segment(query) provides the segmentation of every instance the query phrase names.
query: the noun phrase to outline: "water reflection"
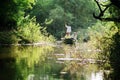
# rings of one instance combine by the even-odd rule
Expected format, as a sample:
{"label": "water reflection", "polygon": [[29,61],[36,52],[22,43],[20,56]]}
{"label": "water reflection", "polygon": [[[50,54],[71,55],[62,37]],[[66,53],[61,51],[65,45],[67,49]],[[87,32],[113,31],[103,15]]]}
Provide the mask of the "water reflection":
{"label": "water reflection", "polygon": [[0,49],[0,65],[1,63],[0,70],[0,79],[3,80],[27,80],[27,76],[32,73],[34,73],[34,66],[37,64],[41,64],[41,62],[44,62],[47,55],[47,53],[51,53],[53,50],[52,48],[47,46],[45,47],[41,46],[37,47],[33,46],[1,46]]}
{"label": "water reflection", "polygon": [[102,77],[103,73],[102,71],[98,71],[100,72],[92,73],[91,76],[91,80],[103,80],[103,75]]}
{"label": "water reflection", "polygon": [[[0,80],[104,80],[103,75],[104,74],[102,70],[100,70],[98,66],[93,64],[89,64],[87,63],[83,64],[82,65],[80,60],[76,60],[76,58],[82,58],[79,51],[73,46],[74,47],[69,46],[59,47],[41,46],[1,46],[0,49]],[[57,58],[69,58],[73,60],[60,60]]]}

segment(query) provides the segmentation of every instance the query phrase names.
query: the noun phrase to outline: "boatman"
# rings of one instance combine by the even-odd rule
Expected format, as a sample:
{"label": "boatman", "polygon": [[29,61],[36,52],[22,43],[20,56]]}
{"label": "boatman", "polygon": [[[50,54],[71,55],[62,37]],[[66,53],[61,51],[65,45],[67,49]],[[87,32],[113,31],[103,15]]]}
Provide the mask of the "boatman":
{"label": "boatman", "polygon": [[66,37],[71,38],[70,35],[71,37],[70,33],[71,35],[71,26],[68,26],[66,23],[65,26],[67,28],[66,31]]}

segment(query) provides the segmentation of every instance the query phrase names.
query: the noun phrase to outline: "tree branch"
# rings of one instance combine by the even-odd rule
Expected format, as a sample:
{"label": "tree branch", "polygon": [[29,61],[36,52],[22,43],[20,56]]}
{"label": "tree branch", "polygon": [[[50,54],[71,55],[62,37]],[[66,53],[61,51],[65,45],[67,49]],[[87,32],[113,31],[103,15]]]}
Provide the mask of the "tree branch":
{"label": "tree branch", "polygon": [[98,20],[105,21],[109,21],[120,22],[120,18],[101,18]]}
{"label": "tree branch", "polygon": [[103,11],[98,1],[95,0],[95,1],[97,4],[99,8],[100,12],[100,13],[97,17],[94,12],[93,14],[93,17],[96,18],[100,19],[104,14],[104,13],[111,5],[112,4],[106,5],[106,6],[104,10]]}
{"label": "tree branch", "polygon": [[[93,17],[100,20],[107,21],[108,20],[108,21],[111,21],[112,20],[113,21],[114,19],[111,18],[102,18],[102,16],[104,16],[105,11],[109,8],[112,4],[106,5],[106,7],[102,10],[101,6],[100,6],[99,2],[95,0],[94,0],[99,8],[100,12],[98,16],[95,15],[95,13],[93,13]],[[115,19],[116,19],[116,18]]]}

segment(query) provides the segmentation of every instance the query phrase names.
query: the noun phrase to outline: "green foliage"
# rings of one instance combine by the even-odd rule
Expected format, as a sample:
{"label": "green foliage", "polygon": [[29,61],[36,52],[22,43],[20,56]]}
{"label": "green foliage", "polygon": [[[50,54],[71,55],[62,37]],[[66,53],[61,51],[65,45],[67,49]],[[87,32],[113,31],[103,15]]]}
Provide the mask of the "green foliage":
{"label": "green foliage", "polygon": [[[3,44],[16,44],[20,43],[22,44],[29,43],[33,43],[43,41],[54,42],[55,40],[55,38],[51,35],[50,35],[46,32],[46,28],[41,27],[37,22],[36,24],[36,20],[35,17],[34,17],[30,19],[29,16],[26,16],[21,22],[21,24],[17,28],[16,30],[12,30],[8,32],[6,31],[0,32],[0,43]],[[48,24],[49,24],[53,21],[52,20],[48,21],[47,19],[46,22]]]}
{"label": "green foliage", "polygon": [[48,33],[47,33],[45,28],[43,28],[37,23],[36,22],[35,17],[34,17],[30,19],[29,20],[29,16],[26,16],[22,22],[20,26],[21,27],[18,27],[16,32],[17,36],[22,40],[18,43],[31,43],[43,41],[50,41],[54,40],[52,36],[47,37],[48,35]]}
{"label": "green foliage", "polygon": [[64,16],[64,11],[62,7],[60,6],[56,6],[56,8],[51,10],[50,13],[50,18],[56,20],[54,21],[58,20],[61,20]]}
{"label": "green foliage", "polygon": [[109,64],[108,66],[111,66],[113,70],[111,77],[111,80],[119,80],[120,78],[119,76],[120,74],[119,75],[120,69],[120,64],[119,66],[120,61],[119,56],[120,58],[120,21],[119,23],[120,16],[119,18],[120,12],[120,8],[119,4],[120,2],[119,0],[113,1],[115,0],[107,0],[107,3],[101,3],[104,4],[102,5],[111,3],[112,5],[109,7],[107,13],[106,11],[104,16],[101,16],[109,20],[110,20],[110,19],[114,21],[114,23],[109,22],[107,23],[111,23],[106,25],[104,26],[106,27],[110,26],[110,28],[108,28],[107,33],[104,35],[103,36],[100,41],[100,45],[99,47],[102,51],[100,55],[101,58],[105,60],[106,60],[107,63],[104,65]]}
{"label": "green foliage", "polygon": [[24,43],[28,43],[37,42],[40,38],[41,32],[40,34],[40,29],[39,24],[36,24],[35,22],[35,18],[29,19],[27,18],[29,17],[25,17],[25,19],[23,21],[24,24],[21,24],[19,28],[18,26],[17,32],[16,32],[18,36],[19,37],[23,40],[20,42]]}
{"label": "green foliage", "polygon": [[[96,7],[94,3],[92,2],[94,1],[83,0],[85,1],[81,0],[38,0],[37,2],[36,0],[36,5],[33,6],[33,9],[27,12],[29,14],[30,12],[31,17],[34,16],[36,16],[36,21],[41,24],[41,25],[46,26],[47,31],[51,34],[53,35],[58,39],[59,39],[65,35],[65,29],[64,24],[67,23],[72,26],[72,30],[75,31],[79,31],[79,28],[87,28],[89,26],[94,25],[92,24],[96,22],[96,21],[92,16],[92,12],[95,10],[92,10]],[[49,25],[47,25],[44,23],[46,19],[51,19],[54,21]]]}
{"label": "green foliage", "polygon": [[49,25],[50,24],[53,22],[53,19],[50,20],[46,19],[45,22],[45,24]]}
{"label": "green foliage", "polygon": [[0,8],[1,6],[0,11],[0,18],[1,18],[0,22],[1,26],[0,24],[0,29],[5,30],[10,30],[16,28],[16,26],[20,24],[21,20],[22,19],[23,19],[25,11],[24,13],[24,11],[29,8],[32,8],[32,6],[30,5],[34,4],[34,0],[21,0],[23,1],[19,0],[2,0],[0,4]]}
{"label": "green foliage", "polygon": [[[96,46],[96,48],[101,50],[99,54],[99,57],[97,57],[101,60],[104,60],[105,62],[104,67],[107,69],[109,69],[111,65],[110,66],[111,58],[111,57],[115,59],[118,57],[116,56],[112,57],[114,56],[110,54],[117,54],[112,52],[111,51],[116,48],[114,48],[116,44],[116,41],[114,39],[115,37],[112,36],[115,36],[118,31],[118,29],[114,22],[109,22],[105,23],[107,22],[101,22],[103,23],[98,23],[90,28],[89,29],[89,34],[91,39],[90,43],[91,43]],[[119,37],[116,37],[116,39],[117,38]]]}
{"label": "green foliage", "polygon": [[43,22],[47,19],[45,18],[48,18],[49,14],[49,11],[52,10],[50,9],[54,7],[54,3],[52,2],[55,0],[36,0],[35,5],[34,5],[32,10],[28,10],[26,13],[26,14],[30,14],[32,16],[30,17],[36,16],[36,18],[37,22],[41,24],[41,23],[45,23]]}
{"label": "green foliage", "polygon": [[0,32],[0,44],[10,44],[15,43],[16,44],[19,40],[16,36],[14,32],[12,31],[7,32],[3,31],[5,32]]}

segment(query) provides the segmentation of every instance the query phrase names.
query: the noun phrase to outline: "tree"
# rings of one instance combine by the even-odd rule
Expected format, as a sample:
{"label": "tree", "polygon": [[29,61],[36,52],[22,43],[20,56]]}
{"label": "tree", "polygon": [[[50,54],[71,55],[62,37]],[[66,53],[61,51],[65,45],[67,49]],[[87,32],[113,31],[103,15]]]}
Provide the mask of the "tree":
{"label": "tree", "polygon": [[35,16],[36,17],[36,21],[42,25],[44,26],[44,23],[47,17],[48,19],[50,11],[50,10],[54,8],[55,4],[54,5],[54,0],[36,0],[35,4],[32,9],[33,10],[28,10],[27,9],[26,14],[30,14],[31,17]]}
{"label": "tree", "polygon": [[[105,53],[101,53],[104,55],[101,55],[108,58],[106,59],[108,59],[113,70],[113,72],[111,76],[111,79],[114,80],[120,80],[120,75],[119,77],[120,73],[119,75],[120,69],[120,64],[119,66],[120,61],[119,56],[120,58],[120,36],[119,31],[120,33],[120,26],[119,28],[120,24],[120,7],[119,3],[120,5],[120,0],[108,0],[107,3],[108,1],[110,2],[106,4],[102,4],[96,0],[95,1],[97,4],[99,8],[100,12],[98,16],[97,16],[94,14],[93,13],[94,18],[98,19],[102,21],[113,21],[115,24],[115,26],[111,26],[111,28],[115,28],[117,29],[114,34],[113,33],[111,37],[107,37],[103,40],[102,44],[104,48],[103,51]],[[104,9],[101,7],[105,7]],[[111,32],[115,32],[113,31],[115,30],[111,31]],[[112,33],[108,33],[108,35],[110,34]],[[110,15],[107,15],[108,14]]]}
{"label": "tree", "polygon": [[[61,36],[64,36],[65,32],[65,29],[64,25],[65,23],[69,23],[72,27],[73,32],[74,31],[78,31],[79,28],[87,28],[89,26],[94,25],[92,24],[96,22],[96,21],[91,15],[92,13],[90,12],[94,11],[93,8],[94,6],[95,8],[95,3],[94,5],[93,1],[85,0],[37,0],[36,4],[33,8],[33,9],[27,12],[31,14],[31,16],[36,16],[37,20],[37,22],[41,24],[42,25],[47,27],[47,31],[51,34],[55,36],[56,38],[60,39]],[[53,19],[53,22],[49,25],[47,25],[43,22],[47,19],[49,19],[49,20]]]}
{"label": "tree", "polygon": [[21,21],[24,16],[25,12],[26,9],[31,8],[32,8],[33,3],[34,5],[34,0],[21,0],[23,1],[19,0],[2,0],[0,3],[0,8],[1,6],[0,11],[0,29],[1,31],[5,30],[9,30],[14,29],[19,25]]}
{"label": "tree", "polygon": [[[120,2],[119,0],[114,0],[116,1],[113,0],[107,1],[107,4],[102,3],[97,1],[98,0],[94,0],[98,6],[100,11],[99,15],[97,17],[94,12],[93,14],[93,17],[102,21],[109,21],[120,22],[120,17],[118,13],[120,13],[120,8],[119,10],[120,6],[119,4]],[[106,13],[108,9],[109,10],[110,16],[106,16],[108,17],[105,16],[105,11]],[[105,9],[102,8],[103,6],[104,8]]]}

